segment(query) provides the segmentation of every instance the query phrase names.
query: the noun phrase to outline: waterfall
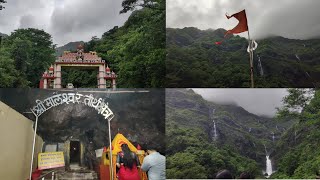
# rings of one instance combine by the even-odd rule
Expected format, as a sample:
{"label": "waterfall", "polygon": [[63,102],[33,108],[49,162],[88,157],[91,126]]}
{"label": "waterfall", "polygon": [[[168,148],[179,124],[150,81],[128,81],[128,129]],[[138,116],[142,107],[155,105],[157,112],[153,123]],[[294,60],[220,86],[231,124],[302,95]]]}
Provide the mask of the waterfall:
{"label": "waterfall", "polygon": [[274,143],[275,135],[274,137],[274,132],[272,132],[272,137]]}
{"label": "waterfall", "polygon": [[216,141],[218,136],[217,135],[217,127],[215,126],[217,126],[214,119],[215,108],[214,110],[213,108],[211,113],[209,113],[210,115],[211,120],[212,118],[213,126],[213,133],[212,132],[212,129],[211,132],[213,134],[213,136],[213,140]]}
{"label": "waterfall", "polygon": [[252,128],[250,126],[249,130],[249,134],[251,132]]}
{"label": "waterfall", "polygon": [[268,174],[268,178],[272,173],[272,167],[271,160],[270,160],[268,155],[266,155],[266,173]]}
{"label": "waterfall", "polygon": [[264,144],[266,155],[266,169],[265,173],[267,173],[267,177],[268,177],[273,173],[272,168],[272,164],[270,159],[269,158],[269,157],[265,144]]}
{"label": "waterfall", "polygon": [[214,127],[214,139],[216,140],[217,139],[217,135],[216,124],[214,120],[213,119]]}
{"label": "waterfall", "polygon": [[295,56],[299,61],[301,61],[298,55],[296,53]]}
{"label": "waterfall", "polygon": [[261,63],[260,56],[258,56],[258,66],[260,71],[260,75],[263,76],[264,75],[263,68]]}
{"label": "waterfall", "polygon": [[266,154],[267,154],[267,150],[265,144],[262,145],[264,145]]}

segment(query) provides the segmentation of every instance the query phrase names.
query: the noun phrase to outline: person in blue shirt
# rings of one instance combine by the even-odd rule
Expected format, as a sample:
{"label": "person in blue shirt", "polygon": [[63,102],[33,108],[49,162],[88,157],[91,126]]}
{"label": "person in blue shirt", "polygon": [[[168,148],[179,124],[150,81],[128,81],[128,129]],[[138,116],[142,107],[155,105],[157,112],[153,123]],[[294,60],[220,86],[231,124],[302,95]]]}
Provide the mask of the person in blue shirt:
{"label": "person in blue shirt", "polygon": [[165,167],[166,162],[166,158],[158,152],[154,149],[156,148],[148,147],[147,150],[147,154],[148,154],[144,159],[141,168],[143,171],[148,172],[148,179],[151,180],[166,180],[165,171],[166,165]]}

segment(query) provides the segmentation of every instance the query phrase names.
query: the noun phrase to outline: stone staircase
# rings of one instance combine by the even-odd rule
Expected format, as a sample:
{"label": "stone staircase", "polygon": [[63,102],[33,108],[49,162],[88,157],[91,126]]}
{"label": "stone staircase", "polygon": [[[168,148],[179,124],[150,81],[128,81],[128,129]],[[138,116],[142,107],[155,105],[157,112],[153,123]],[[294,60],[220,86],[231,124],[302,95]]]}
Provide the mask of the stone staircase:
{"label": "stone staircase", "polygon": [[98,176],[96,172],[92,170],[88,170],[87,168],[83,167],[81,167],[77,164],[71,164],[70,166],[70,170],[66,171],[62,170],[61,171],[57,171],[56,174],[55,180],[98,180]]}

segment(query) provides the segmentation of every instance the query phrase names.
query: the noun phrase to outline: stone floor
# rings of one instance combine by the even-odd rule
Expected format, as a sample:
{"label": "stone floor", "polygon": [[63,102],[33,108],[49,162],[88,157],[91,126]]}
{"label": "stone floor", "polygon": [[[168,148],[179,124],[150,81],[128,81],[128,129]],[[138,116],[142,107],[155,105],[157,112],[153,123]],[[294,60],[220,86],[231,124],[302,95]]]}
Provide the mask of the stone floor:
{"label": "stone floor", "polygon": [[81,167],[77,164],[71,164],[70,166],[70,170],[66,171],[63,169],[59,170],[54,173],[56,173],[55,180],[98,180],[98,176],[96,172],[88,169],[84,167]]}

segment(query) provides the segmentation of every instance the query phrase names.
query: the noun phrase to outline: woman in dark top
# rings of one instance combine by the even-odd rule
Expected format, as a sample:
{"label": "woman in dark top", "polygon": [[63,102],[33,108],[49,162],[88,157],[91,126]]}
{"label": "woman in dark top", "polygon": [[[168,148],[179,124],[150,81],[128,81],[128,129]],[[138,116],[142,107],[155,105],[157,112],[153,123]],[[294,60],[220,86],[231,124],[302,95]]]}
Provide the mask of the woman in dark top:
{"label": "woman in dark top", "polygon": [[138,171],[137,167],[140,167],[140,164],[136,154],[131,151],[130,150],[127,144],[122,144],[121,147],[122,151],[118,153],[117,158],[116,164],[119,169],[119,172],[117,173],[118,177],[119,180],[140,180],[139,172]]}

